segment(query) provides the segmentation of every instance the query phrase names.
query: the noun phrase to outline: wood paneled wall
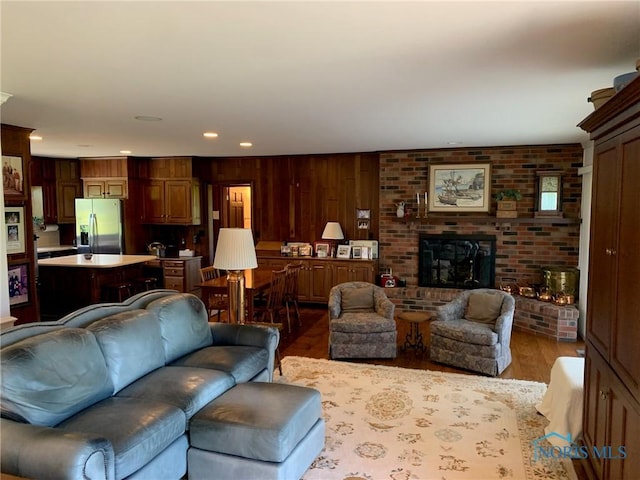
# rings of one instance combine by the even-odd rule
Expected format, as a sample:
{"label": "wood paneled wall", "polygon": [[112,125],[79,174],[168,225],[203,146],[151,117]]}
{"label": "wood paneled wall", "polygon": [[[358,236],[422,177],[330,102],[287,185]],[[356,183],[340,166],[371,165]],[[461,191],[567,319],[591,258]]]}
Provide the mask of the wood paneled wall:
{"label": "wood paneled wall", "polygon": [[[250,183],[253,188],[253,227],[256,240],[281,241],[300,241],[311,242],[321,239],[322,232],[327,221],[339,221],[347,239],[378,238],[379,156],[376,152],[355,154],[339,154],[263,157],[205,158],[194,159],[194,175],[209,183]],[[369,231],[357,229],[356,208],[371,209],[371,225]]]}

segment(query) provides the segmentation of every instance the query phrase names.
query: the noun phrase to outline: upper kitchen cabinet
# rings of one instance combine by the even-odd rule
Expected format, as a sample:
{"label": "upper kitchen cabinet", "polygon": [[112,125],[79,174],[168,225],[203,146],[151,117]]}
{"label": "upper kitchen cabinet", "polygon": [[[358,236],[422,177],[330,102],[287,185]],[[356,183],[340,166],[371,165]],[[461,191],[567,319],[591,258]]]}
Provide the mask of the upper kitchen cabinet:
{"label": "upper kitchen cabinet", "polygon": [[80,181],[79,162],[75,159],[56,159],[55,165],[56,173],[56,199],[58,223],[75,224],[75,199],[82,197],[82,190]]}
{"label": "upper kitchen cabinet", "polygon": [[83,184],[85,198],[128,198],[128,157],[104,157],[102,158],[84,158],[80,160],[81,164],[81,173]]}
{"label": "upper kitchen cabinet", "polygon": [[43,222],[49,224],[75,224],[75,198],[82,198],[82,191],[79,172],[79,162],[75,159],[58,159],[42,157],[33,157],[31,173],[33,179],[32,186],[42,188],[42,200]]}
{"label": "upper kitchen cabinet", "polygon": [[142,222],[149,224],[164,224],[197,225],[201,224],[200,197],[200,182],[192,177],[191,157],[150,158],[147,166],[148,170],[148,179],[142,184]]}

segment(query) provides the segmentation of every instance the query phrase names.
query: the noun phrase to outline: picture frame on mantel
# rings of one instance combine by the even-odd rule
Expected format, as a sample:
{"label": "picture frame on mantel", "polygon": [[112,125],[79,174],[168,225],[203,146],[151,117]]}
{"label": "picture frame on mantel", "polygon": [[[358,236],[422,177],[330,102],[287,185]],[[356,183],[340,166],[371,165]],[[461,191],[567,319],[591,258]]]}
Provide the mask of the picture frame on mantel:
{"label": "picture frame on mantel", "polygon": [[5,235],[7,254],[20,254],[25,253],[26,249],[25,238],[25,220],[24,207],[9,207],[5,206],[4,210],[5,222]]}
{"label": "picture frame on mantel", "polygon": [[491,182],[491,165],[487,163],[481,164],[452,164],[430,165],[429,170],[428,206],[429,212],[446,212],[450,213],[467,212],[489,212],[491,200],[490,194]]}
{"label": "picture frame on mantel", "polygon": [[24,168],[23,158],[19,156],[10,156],[2,155],[2,177],[5,202],[16,200],[17,201],[22,201],[27,199],[27,192],[25,191]]}

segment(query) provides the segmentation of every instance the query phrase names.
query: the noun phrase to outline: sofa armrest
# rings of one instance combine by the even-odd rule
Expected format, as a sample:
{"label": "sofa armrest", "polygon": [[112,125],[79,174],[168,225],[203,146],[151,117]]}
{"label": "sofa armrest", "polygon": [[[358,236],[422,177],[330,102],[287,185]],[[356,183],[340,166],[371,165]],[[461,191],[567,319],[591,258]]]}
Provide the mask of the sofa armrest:
{"label": "sofa armrest", "polygon": [[272,380],[272,376],[275,366],[276,350],[278,346],[280,338],[279,330],[275,327],[271,327],[265,328],[264,326],[244,325],[220,323],[209,323],[213,337],[213,346],[252,346],[266,349],[268,353],[269,362],[267,367],[270,381]]}
{"label": "sofa armrest", "polygon": [[394,319],[395,305],[391,300],[390,301],[384,292],[376,289],[374,292],[374,305],[376,313],[384,317],[390,319]]}
{"label": "sofa armrest", "polygon": [[494,330],[498,335],[498,342],[503,345],[509,345],[512,331],[514,312],[513,308],[509,310],[502,312],[500,316],[496,320]]}
{"label": "sofa armrest", "polygon": [[340,317],[341,313],[341,292],[337,287],[333,287],[330,292],[328,301],[328,305],[329,319],[336,319]]}
{"label": "sofa armrest", "polygon": [[436,313],[438,320],[443,321],[448,321],[462,319],[464,315],[468,300],[468,295],[462,295],[457,297],[450,302],[444,305],[438,306],[436,309]]}
{"label": "sofa armrest", "polygon": [[107,480],[115,478],[114,452],[111,443],[106,439],[90,434],[66,431],[61,429],[20,423],[7,419],[0,419],[0,462],[1,472],[28,478],[39,478]]}

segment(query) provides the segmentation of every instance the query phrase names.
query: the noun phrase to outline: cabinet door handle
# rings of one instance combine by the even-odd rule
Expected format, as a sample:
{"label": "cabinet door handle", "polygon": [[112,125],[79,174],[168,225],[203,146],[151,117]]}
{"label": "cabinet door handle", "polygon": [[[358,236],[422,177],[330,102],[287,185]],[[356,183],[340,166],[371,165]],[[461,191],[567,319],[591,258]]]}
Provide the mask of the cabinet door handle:
{"label": "cabinet door handle", "polygon": [[603,400],[606,400],[608,396],[607,392],[606,392],[602,390],[599,391],[600,395]]}

